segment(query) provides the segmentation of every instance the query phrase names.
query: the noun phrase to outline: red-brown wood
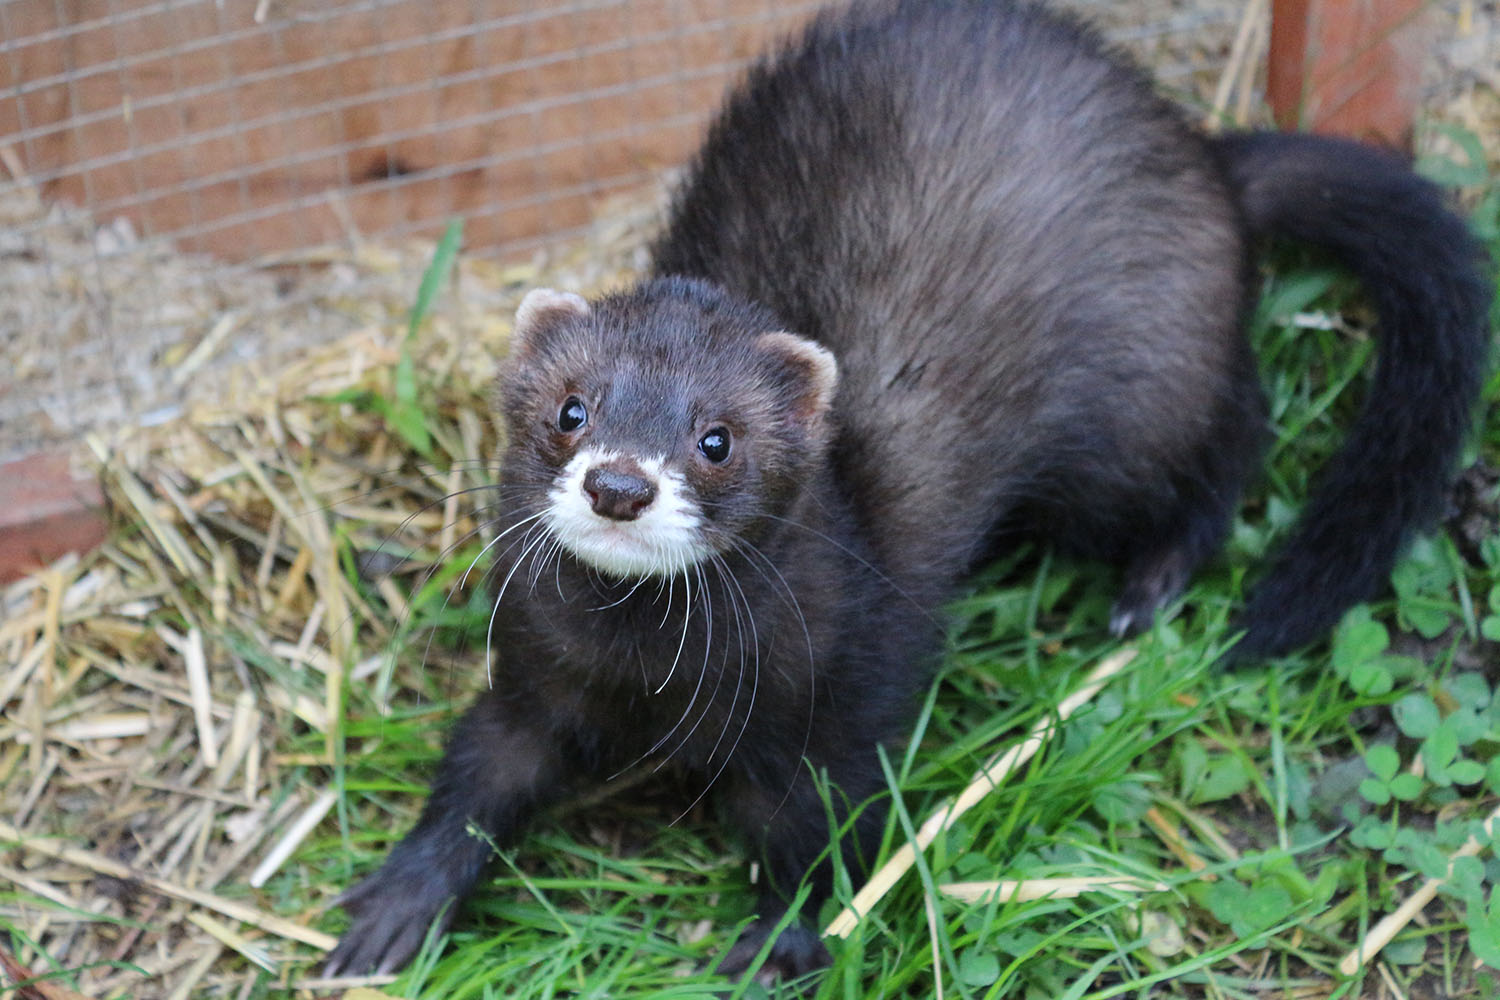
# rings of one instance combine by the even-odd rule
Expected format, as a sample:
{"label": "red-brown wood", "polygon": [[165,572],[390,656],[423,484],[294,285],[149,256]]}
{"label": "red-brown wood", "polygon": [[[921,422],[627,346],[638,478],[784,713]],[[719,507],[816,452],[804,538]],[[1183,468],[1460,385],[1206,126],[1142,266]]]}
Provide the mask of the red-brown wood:
{"label": "red-brown wood", "polygon": [[1274,0],[1267,91],[1276,121],[1281,127],[1344,135],[1402,148],[1409,148],[1420,83],[1420,62],[1426,38],[1421,16],[1425,0]]}
{"label": "red-brown wood", "polygon": [[103,498],[96,477],[76,472],[66,453],[48,451],[0,464],[0,583],[8,582],[49,563],[67,552],[85,552],[103,542],[107,532]]}
{"label": "red-brown wood", "polygon": [[409,229],[435,238],[451,215],[465,216],[467,245],[522,249],[587,222],[600,201],[623,190],[638,190],[660,171],[687,158],[703,122],[742,60],[806,15],[806,3],[728,0],[686,5],[670,0],[550,8],[533,0],[393,0],[378,7],[346,0],[167,4],[148,0],[0,0],[0,136],[48,200],[71,200],[99,213],[101,223],[123,214],[142,232],[174,239],[181,249],[239,258],[348,238],[346,219],[367,236]]}

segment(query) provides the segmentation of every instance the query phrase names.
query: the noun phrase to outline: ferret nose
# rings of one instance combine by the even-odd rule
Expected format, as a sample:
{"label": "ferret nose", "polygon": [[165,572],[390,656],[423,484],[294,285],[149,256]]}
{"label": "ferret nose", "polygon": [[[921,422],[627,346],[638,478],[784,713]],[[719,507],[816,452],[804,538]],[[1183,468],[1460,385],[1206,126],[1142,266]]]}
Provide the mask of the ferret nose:
{"label": "ferret nose", "polygon": [[637,470],[628,471],[607,466],[595,466],[587,472],[583,481],[583,489],[590,501],[593,511],[603,517],[620,521],[634,520],[656,497],[656,483]]}

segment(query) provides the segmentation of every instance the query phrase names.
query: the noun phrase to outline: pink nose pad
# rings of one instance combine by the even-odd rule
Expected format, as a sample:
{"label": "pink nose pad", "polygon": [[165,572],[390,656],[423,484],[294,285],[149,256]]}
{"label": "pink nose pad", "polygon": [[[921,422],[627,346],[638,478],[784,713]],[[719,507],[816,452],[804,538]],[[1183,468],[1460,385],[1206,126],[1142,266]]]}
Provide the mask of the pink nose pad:
{"label": "pink nose pad", "polygon": [[587,472],[583,481],[583,489],[595,513],[610,520],[627,521],[636,519],[642,511],[652,503],[656,495],[656,484],[642,473],[604,466],[596,466]]}

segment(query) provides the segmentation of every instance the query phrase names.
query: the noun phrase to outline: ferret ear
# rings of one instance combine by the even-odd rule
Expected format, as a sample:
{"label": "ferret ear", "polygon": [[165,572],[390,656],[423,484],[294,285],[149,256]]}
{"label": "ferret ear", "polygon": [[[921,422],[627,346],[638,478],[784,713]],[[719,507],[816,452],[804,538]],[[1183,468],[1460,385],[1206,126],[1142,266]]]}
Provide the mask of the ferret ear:
{"label": "ferret ear", "polygon": [[539,341],[539,336],[543,331],[568,318],[584,318],[590,314],[590,307],[584,299],[576,294],[545,289],[533,289],[524,296],[518,308],[511,336],[511,354],[517,358],[533,352]]}
{"label": "ferret ear", "polygon": [[785,332],[773,332],[760,335],[755,342],[759,348],[773,357],[784,367],[797,392],[796,414],[804,420],[820,418],[831,406],[838,383],[838,365],[832,353],[813,341]]}

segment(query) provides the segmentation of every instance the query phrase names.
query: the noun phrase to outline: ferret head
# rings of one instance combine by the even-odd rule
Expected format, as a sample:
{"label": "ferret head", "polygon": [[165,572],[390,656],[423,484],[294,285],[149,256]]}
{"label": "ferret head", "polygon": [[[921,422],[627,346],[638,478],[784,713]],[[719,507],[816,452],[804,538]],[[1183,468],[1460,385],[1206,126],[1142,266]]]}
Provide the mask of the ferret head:
{"label": "ferret head", "polygon": [[501,403],[509,438],[503,473],[507,488],[521,490],[555,539],[578,561],[620,579],[674,575],[746,541],[787,507],[825,454],[838,369],[831,354],[813,342],[785,332],[765,309],[740,301],[707,282],[664,278],[590,303],[575,295],[539,289],[526,295],[517,314],[510,357],[501,370]]}

